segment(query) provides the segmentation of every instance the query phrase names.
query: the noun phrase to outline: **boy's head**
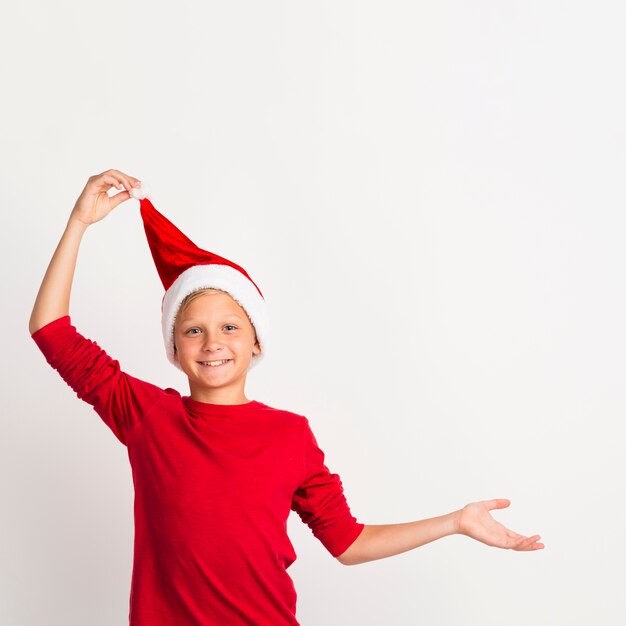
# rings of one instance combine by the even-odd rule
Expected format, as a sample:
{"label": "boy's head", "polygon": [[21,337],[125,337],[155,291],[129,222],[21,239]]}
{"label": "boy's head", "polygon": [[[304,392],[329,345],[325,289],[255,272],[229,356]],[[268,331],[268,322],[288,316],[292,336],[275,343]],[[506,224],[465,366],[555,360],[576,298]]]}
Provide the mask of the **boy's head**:
{"label": "boy's head", "polygon": [[164,295],[162,306],[162,327],[168,359],[178,368],[184,371],[180,357],[181,350],[179,322],[190,317],[189,312],[193,307],[195,315],[205,315],[217,307],[224,315],[228,312],[243,319],[243,325],[249,332],[250,338],[259,346],[251,353],[248,369],[257,364],[265,356],[269,327],[266,304],[255,285],[234,268],[223,264],[208,264],[193,266],[182,272]]}
{"label": "boy's head", "polygon": [[[239,317],[245,318],[244,325],[251,332],[252,344],[257,346],[251,353],[250,368],[263,359],[267,352],[269,332],[269,318],[265,298],[256,284],[243,268],[230,260],[198,247],[171,222],[157,210],[147,196],[138,197],[147,239],[156,267],[165,290],[161,306],[162,312],[162,329],[166,352],[169,361],[182,371],[182,337],[178,337],[179,343],[175,343],[180,307],[185,303],[185,308],[196,307],[204,317],[219,304],[223,315],[227,314],[225,308],[239,307]],[[216,323],[217,316],[209,315],[211,323]],[[235,315],[236,308],[230,313]]]}
{"label": "boy's head", "polygon": [[175,317],[173,342],[174,358],[178,365],[187,375],[192,389],[196,386],[223,386],[245,382],[245,377],[253,358],[260,354],[261,350],[254,327],[244,309],[225,291],[212,288],[204,288],[195,291],[185,297]]}

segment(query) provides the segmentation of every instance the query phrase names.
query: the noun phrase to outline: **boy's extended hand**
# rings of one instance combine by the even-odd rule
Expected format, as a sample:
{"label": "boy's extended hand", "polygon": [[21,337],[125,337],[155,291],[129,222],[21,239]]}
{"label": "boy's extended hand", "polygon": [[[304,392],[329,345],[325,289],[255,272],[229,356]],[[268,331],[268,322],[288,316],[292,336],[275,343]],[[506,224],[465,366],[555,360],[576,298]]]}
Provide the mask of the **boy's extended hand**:
{"label": "boy's extended hand", "polygon": [[496,547],[524,551],[543,549],[545,545],[537,542],[540,538],[539,534],[530,537],[526,537],[510,530],[495,520],[490,514],[490,510],[509,507],[510,503],[509,499],[495,499],[470,503],[457,512],[457,533],[465,535],[488,545]]}
{"label": "boy's extended hand", "polygon": [[[100,174],[89,177],[88,182],[77,200],[70,216],[70,220],[76,220],[87,226],[101,220],[109,214],[112,209],[116,207],[122,202],[130,198],[130,187],[141,187],[141,181],[118,170],[110,169]],[[111,196],[107,192],[113,187],[126,190]]]}

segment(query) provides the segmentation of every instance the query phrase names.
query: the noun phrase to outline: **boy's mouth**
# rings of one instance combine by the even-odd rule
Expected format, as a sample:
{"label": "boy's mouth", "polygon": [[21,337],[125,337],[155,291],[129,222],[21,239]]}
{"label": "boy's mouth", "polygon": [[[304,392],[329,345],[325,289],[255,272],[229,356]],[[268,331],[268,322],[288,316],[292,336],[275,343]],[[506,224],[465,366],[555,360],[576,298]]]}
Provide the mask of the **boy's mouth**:
{"label": "boy's mouth", "polygon": [[220,367],[228,363],[233,359],[225,359],[221,360],[209,361],[204,361],[198,362],[205,367],[216,368],[216,367]]}

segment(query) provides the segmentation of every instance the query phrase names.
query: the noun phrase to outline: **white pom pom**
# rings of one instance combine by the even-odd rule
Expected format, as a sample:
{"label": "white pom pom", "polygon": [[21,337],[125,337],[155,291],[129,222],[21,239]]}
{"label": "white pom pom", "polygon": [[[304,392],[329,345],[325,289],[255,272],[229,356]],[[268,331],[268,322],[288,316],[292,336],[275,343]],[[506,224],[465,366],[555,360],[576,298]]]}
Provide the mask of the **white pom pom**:
{"label": "white pom pom", "polygon": [[150,198],[150,190],[141,183],[141,186],[138,188],[131,187],[130,196],[135,199],[140,200],[144,198]]}

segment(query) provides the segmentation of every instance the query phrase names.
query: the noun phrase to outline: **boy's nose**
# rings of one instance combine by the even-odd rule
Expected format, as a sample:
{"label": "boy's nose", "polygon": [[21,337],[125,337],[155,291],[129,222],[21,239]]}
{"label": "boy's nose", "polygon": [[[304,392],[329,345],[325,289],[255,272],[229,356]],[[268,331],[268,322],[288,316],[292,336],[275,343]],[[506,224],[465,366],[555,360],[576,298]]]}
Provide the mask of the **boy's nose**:
{"label": "boy's nose", "polygon": [[221,349],[222,345],[218,338],[214,336],[207,334],[204,342],[203,349],[212,351]]}

